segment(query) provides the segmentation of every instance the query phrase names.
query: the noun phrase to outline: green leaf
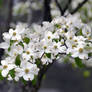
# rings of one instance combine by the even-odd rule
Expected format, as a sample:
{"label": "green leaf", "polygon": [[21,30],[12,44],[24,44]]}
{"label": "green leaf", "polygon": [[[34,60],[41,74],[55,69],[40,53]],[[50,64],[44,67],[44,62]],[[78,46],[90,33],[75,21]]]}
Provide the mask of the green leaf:
{"label": "green leaf", "polygon": [[81,28],[79,31],[78,29],[77,35],[83,35],[82,30]]}
{"label": "green leaf", "polygon": [[37,79],[36,81],[36,76],[33,81],[32,79],[32,85],[36,85]]}
{"label": "green leaf", "polygon": [[10,46],[8,49],[8,52],[10,52],[11,48]]}
{"label": "green leaf", "polygon": [[20,66],[21,60],[20,61],[20,56],[19,54],[16,58],[15,63],[17,66]]}
{"label": "green leaf", "polygon": [[1,69],[0,72],[0,80],[4,80],[4,78],[1,73],[2,71]]}
{"label": "green leaf", "polygon": [[38,68],[41,64],[41,62],[39,58],[37,59],[36,60],[36,64]]}
{"label": "green leaf", "polygon": [[24,84],[25,86],[27,83],[27,81],[22,78],[24,77],[20,78],[20,79]]}
{"label": "green leaf", "polygon": [[91,57],[92,55],[92,53],[88,53],[88,56]]}
{"label": "green leaf", "polygon": [[9,73],[13,79],[15,76],[15,70],[13,69],[9,71]]}
{"label": "green leaf", "polygon": [[79,68],[83,68],[85,66],[82,62],[82,60],[78,57],[76,57],[75,60],[76,64]]}
{"label": "green leaf", "polygon": [[59,40],[58,39],[54,39],[51,41],[55,41],[57,44]]}
{"label": "green leaf", "polygon": [[18,42],[20,43],[18,44],[24,48],[24,44],[22,42]]}
{"label": "green leaf", "polygon": [[28,37],[26,37],[22,40],[27,44],[29,44],[30,40]]}
{"label": "green leaf", "polygon": [[10,46],[12,46],[12,45],[15,41],[14,40],[10,40]]}
{"label": "green leaf", "polygon": [[55,24],[56,29],[57,28],[61,28],[61,25],[59,24]]}
{"label": "green leaf", "polygon": [[70,57],[72,54],[70,53],[66,56]]}
{"label": "green leaf", "polygon": [[45,53],[48,58],[51,58],[51,53]]}

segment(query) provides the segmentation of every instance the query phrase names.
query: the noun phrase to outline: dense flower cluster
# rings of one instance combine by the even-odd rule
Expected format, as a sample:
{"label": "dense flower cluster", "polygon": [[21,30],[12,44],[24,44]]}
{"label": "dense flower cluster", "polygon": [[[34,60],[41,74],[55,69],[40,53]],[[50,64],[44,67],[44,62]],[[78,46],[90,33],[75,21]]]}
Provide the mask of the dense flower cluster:
{"label": "dense flower cluster", "polygon": [[42,26],[35,24],[30,28],[27,27],[20,24],[17,25],[15,29],[10,29],[9,32],[3,33],[3,38],[5,42],[3,42],[0,44],[0,48],[6,49],[5,50],[5,59],[1,61],[1,73],[3,77],[7,77],[9,81],[10,80],[13,79],[17,81],[21,78],[22,78],[27,81],[29,80],[33,80],[34,78],[38,73],[40,69],[39,65],[39,61],[42,66],[47,65],[53,62],[53,60],[57,60],[62,55],[66,55],[70,57],[75,59],[76,62],[81,62],[79,61],[84,60],[86,61],[82,63],[87,63],[86,59],[91,59],[92,51],[92,32],[89,26],[85,24],[82,23],[81,20],[76,18],[76,17],[70,15],[67,17],[58,17],[52,20],[52,22],[43,22],[43,26]]}

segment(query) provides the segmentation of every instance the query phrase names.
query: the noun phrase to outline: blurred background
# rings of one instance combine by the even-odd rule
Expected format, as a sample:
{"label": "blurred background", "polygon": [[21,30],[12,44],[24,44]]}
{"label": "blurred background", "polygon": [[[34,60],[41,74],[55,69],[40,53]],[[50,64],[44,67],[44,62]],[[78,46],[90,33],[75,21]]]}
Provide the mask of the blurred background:
{"label": "blurred background", "polygon": [[[81,69],[73,68],[71,64],[63,64],[59,62],[60,63],[56,62],[58,63],[54,63],[47,72],[43,79],[41,87],[39,91],[40,92],[92,92],[92,72],[91,74],[92,69],[91,68]],[[9,27],[15,27],[16,24],[20,22],[23,23],[27,23],[28,25],[32,25],[33,23],[40,24],[41,24],[44,19],[44,16],[47,15],[48,11],[44,13],[44,0],[0,0],[0,42],[4,41],[3,40],[2,35],[2,33],[8,31]],[[84,5],[84,6],[77,11],[74,15],[80,17],[84,23],[88,23],[91,27],[92,25],[92,1],[90,0]],[[23,92],[22,89],[23,87],[21,82],[16,83],[11,81],[10,82],[5,80],[4,81],[0,81],[0,92]],[[76,8],[79,3],[83,1],[84,0],[71,0],[71,3],[69,3],[69,0],[58,0],[58,1],[63,9],[64,8],[69,4],[69,6],[67,10],[66,9],[66,14],[73,10],[72,9]],[[58,7],[56,5],[54,1],[55,0],[53,0],[50,2],[51,12],[52,19],[57,16],[60,16],[60,11]],[[3,51],[1,49],[0,52],[0,60],[2,56],[3,55]]]}

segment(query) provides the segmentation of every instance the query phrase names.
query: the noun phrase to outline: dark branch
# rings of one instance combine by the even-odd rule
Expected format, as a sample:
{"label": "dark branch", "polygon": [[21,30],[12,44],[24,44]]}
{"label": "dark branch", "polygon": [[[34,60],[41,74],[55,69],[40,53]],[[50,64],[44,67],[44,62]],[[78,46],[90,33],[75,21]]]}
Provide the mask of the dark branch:
{"label": "dark branch", "polygon": [[71,12],[69,13],[73,14],[77,12],[88,0],[84,0],[83,2],[79,3],[79,5]]}
{"label": "dark branch", "polygon": [[[34,90],[33,88],[32,92],[37,92],[39,89],[41,85],[43,78],[44,74],[46,74],[46,73],[51,66],[52,66],[55,61],[54,59],[53,63],[51,63],[47,66],[43,66],[43,67],[40,71],[37,78],[37,82],[35,86],[34,84]],[[34,91],[35,90],[37,91]]]}
{"label": "dark branch", "polygon": [[51,21],[52,20],[51,15],[51,10],[50,6],[51,0],[44,0],[44,14],[43,21]]}
{"label": "dark branch", "polygon": [[55,0],[56,4],[59,9],[61,13],[61,15],[62,17],[68,8],[72,0],[68,0],[68,1],[64,9],[63,10],[58,1],[59,0]]}
{"label": "dark branch", "polygon": [[12,10],[13,4],[13,0],[9,0],[8,3],[8,12],[6,24],[6,31],[8,31],[10,27],[10,24],[12,20]]}
{"label": "dark branch", "polygon": [[31,81],[30,81],[26,84],[28,85],[23,86],[23,92],[38,92],[39,89],[41,85],[43,78],[44,74],[46,74],[46,73],[51,66],[52,66],[55,61],[54,59],[52,64],[51,62],[49,65],[45,66],[46,65],[42,66],[42,67],[39,72],[38,76],[37,77],[36,84],[34,85],[33,86]]}
{"label": "dark branch", "polygon": [[55,0],[56,4],[59,9],[61,13],[62,16],[64,14],[63,10],[58,1],[59,0]]}
{"label": "dark branch", "polygon": [[65,7],[63,11],[65,14],[66,10],[69,8],[69,4],[70,5],[72,0],[68,0],[68,2]]}

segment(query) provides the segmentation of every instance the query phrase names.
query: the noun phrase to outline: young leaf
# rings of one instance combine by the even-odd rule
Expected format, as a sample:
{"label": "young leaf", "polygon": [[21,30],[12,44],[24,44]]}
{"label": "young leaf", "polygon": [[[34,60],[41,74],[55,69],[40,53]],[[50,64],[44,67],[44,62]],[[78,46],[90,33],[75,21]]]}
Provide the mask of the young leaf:
{"label": "young leaf", "polygon": [[10,46],[8,49],[8,52],[10,52],[11,48]]}
{"label": "young leaf", "polygon": [[24,84],[25,86],[27,83],[28,82],[24,80],[23,77],[20,79]]}
{"label": "young leaf", "polygon": [[22,40],[27,44],[29,44],[30,40],[28,37],[26,37]]}
{"label": "young leaf", "polygon": [[20,61],[20,56],[19,54],[16,58],[15,63],[17,66],[20,66],[21,60]]}
{"label": "young leaf", "polygon": [[81,59],[77,57],[75,59],[76,64],[79,68],[83,68],[84,66],[84,64],[83,64]]}
{"label": "young leaf", "polygon": [[51,53],[45,53],[48,58],[51,58]]}
{"label": "young leaf", "polygon": [[38,68],[41,64],[41,62],[39,58],[37,59],[36,60],[36,64]]}
{"label": "young leaf", "polygon": [[14,40],[10,40],[10,46],[12,46],[12,45],[15,41]]}
{"label": "young leaf", "polygon": [[32,81],[32,85],[35,86],[37,82],[37,76],[35,75],[33,80]]}
{"label": "young leaf", "polygon": [[15,76],[15,70],[13,69],[9,71],[9,73],[13,79]]}
{"label": "young leaf", "polygon": [[1,69],[0,72],[0,80],[4,80],[4,78],[1,73],[2,71]]}
{"label": "young leaf", "polygon": [[55,24],[55,27],[59,29],[60,27],[61,29],[61,25],[59,24]]}
{"label": "young leaf", "polygon": [[32,79],[32,85],[35,85],[37,81],[35,77],[33,81]]}
{"label": "young leaf", "polygon": [[22,42],[18,42],[20,43],[18,44],[24,48],[24,44]]}
{"label": "young leaf", "polygon": [[58,43],[59,40],[57,39],[53,39],[54,42]]}

